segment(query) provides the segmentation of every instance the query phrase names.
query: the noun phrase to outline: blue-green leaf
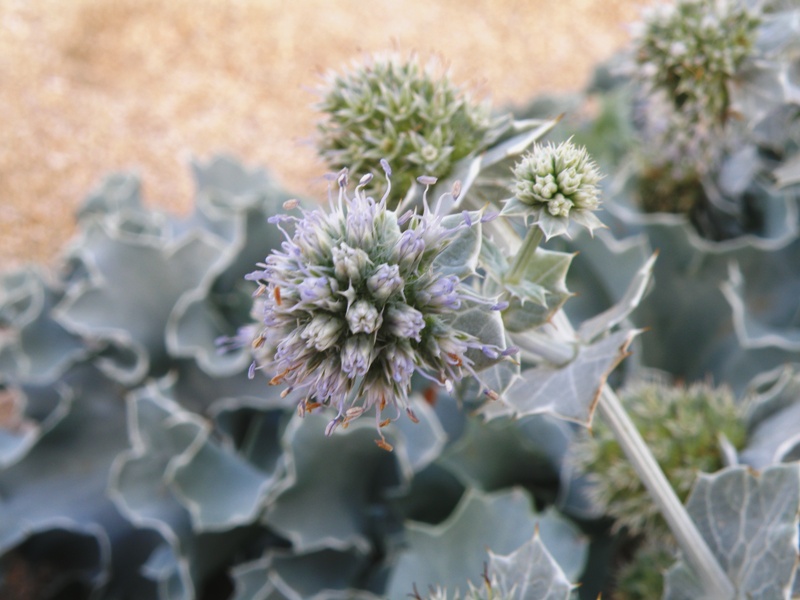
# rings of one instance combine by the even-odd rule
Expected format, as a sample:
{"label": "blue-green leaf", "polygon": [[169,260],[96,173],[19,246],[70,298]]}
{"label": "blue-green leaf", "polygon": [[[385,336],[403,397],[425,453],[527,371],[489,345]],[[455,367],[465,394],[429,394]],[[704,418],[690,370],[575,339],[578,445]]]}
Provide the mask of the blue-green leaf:
{"label": "blue-green leaf", "polygon": [[[687,509],[719,562],[736,589],[736,600],[769,600],[788,599],[798,563],[798,513],[800,509],[800,465],[796,463],[771,467],[758,474],[746,467],[732,467],[712,475],[701,475],[687,501]],[[680,562],[668,572],[665,581],[665,600],[695,600],[702,597],[702,588],[694,575],[684,563]]]}

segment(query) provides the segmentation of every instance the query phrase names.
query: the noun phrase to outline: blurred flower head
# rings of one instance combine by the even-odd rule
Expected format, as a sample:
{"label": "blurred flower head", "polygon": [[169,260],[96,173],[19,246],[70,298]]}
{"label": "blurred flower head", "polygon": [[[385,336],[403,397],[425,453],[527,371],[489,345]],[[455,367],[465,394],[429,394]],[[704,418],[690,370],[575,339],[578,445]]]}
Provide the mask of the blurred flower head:
{"label": "blurred flower head", "polygon": [[381,175],[378,160],[387,159],[394,167],[395,193],[388,201],[392,208],[411,187],[417,174],[442,177],[450,173],[454,163],[472,153],[489,145],[497,134],[495,130],[503,120],[491,118],[488,104],[475,102],[466,92],[453,84],[434,60],[422,64],[414,57],[403,59],[395,55],[375,56],[370,62],[356,64],[349,72],[329,74],[318,109],[327,116],[319,125],[318,149],[321,155],[333,169],[349,168],[354,172],[370,172],[377,177]]}
{"label": "blurred flower head", "polygon": [[[630,387],[621,393],[621,399],[631,418],[682,501],[686,499],[699,472],[712,473],[724,467],[721,440],[726,440],[735,448],[741,448],[746,440],[745,403],[737,402],[728,388],[697,384],[688,387],[649,383]],[[592,484],[592,495],[599,506],[615,519],[617,528],[625,527],[632,535],[649,534],[660,540],[668,533],[668,529],[651,497],[626,459],[612,431],[601,421],[595,421],[592,433],[582,437],[574,447],[571,459],[578,468],[585,471]]]}
{"label": "blurred flower head", "polygon": [[745,3],[732,0],[681,0],[674,4],[660,6],[650,11],[636,39],[637,73],[649,93],[660,93],[666,104],[660,115],[655,109],[657,123],[650,124],[668,146],[665,150],[674,162],[697,162],[714,163],[723,149],[723,130],[730,118],[730,84],[743,63],[753,51],[759,18]]}

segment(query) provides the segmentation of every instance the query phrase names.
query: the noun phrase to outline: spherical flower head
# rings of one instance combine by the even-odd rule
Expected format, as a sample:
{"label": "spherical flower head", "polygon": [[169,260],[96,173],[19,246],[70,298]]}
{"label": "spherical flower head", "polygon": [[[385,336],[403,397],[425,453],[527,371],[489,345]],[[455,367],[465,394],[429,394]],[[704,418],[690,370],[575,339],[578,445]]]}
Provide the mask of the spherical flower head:
{"label": "spherical flower head", "polygon": [[730,84],[745,61],[753,52],[759,19],[744,3],[731,0],[681,0],[673,5],[663,6],[653,11],[641,26],[635,44],[638,78],[644,82],[648,94],[660,93],[667,106],[665,114],[655,116],[661,120],[655,127],[661,130],[661,141],[667,145],[666,151],[675,162],[715,162],[722,149],[723,130],[730,119],[731,90]]}
{"label": "spherical flower head", "polygon": [[422,65],[416,58],[402,59],[396,55],[376,56],[365,64],[357,64],[348,71],[329,75],[322,93],[323,99],[317,108],[327,116],[319,125],[318,151],[333,169],[349,168],[357,172],[371,171],[376,177],[382,174],[377,161],[383,157],[393,163],[396,194],[389,198],[389,206],[395,206],[403,198],[399,195],[409,190],[419,173],[441,178],[449,174],[454,163],[470,154],[486,147],[494,140],[500,119],[492,119],[487,104],[474,101],[465,91],[453,84],[434,60]]}
{"label": "spherical flower head", "polygon": [[[685,501],[698,473],[713,473],[724,467],[721,440],[721,435],[735,448],[740,449],[746,441],[745,404],[736,401],[727,388],[714,388],[704,384],[696,384],[689,387],[671,387],[659,384],[641,384],[622,391],[622,400],[631,418],[681,500]],[[592,431],[575,444],[570,459],[579,469],[585,471],[592,484],[592,494],[599,507],[616,519],[616,528],[627,528],[632,535],[645,534],[659,540],[670,533],[655,505],[623,453],[610,429],[601,421],[595,420]]]}
{"label": "spherical flower head", "polygon": [[[328,404],[337,410],[327,433],[374,408],[378,430],[393,419],[380,416],[387,406],[396,408],[394,419],[405,411],[414,420],[408,401],[412,376],[416,373],[448,388],[467,375],[475,375],[475,352],[492,362],[508,353],[501,348],[484,342],[456,326],[460,307],[484,303],[490,309],[496,301],[482,299],[452,273],[443,272],[435,262],[458,232],[475,224],[474,215],[447,221],[424,200],[422,213],[407,213],[401,217],[387,207],[388,192],[379,202],[365,194],[372,174],[363,177],[352,195],[348,192],[347,173],[343,170],[337,178],[338,194],[329,197],[329,210],[301,210],[301,216],[278,215],[271,219],[286,235],[280,250],[276,250],[247,278],[259,283],[263,326],[258,334],[257,368],[269,372],[272,385],[286,385],[285,393],[299,392],[301,414]],[[388,446],[381,435],[380,446]]]}
{"label": "spherical flower head", "polygon": [[577,147],[569,140],[556,146],[551,143],[544,145],[538,144],[517,163],[513,169],[514,180],[512,186],[513,197],[507,201],[502,214],[511,216],[521,215],[541,228],[547,239],[554,235],[567,234],[570,221],[576,222],[592,230],[603,225],[593,213],[600,205],[598,184],[602,175],[584,147]]}

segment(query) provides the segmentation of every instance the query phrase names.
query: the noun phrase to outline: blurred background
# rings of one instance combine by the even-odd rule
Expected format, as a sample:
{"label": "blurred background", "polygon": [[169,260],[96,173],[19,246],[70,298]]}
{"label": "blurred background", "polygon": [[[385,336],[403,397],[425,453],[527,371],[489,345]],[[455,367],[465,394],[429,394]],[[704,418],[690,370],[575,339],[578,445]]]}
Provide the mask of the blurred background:
{"label": "blurred background", "polygon": [[229,151],[247,164],[266,166],[284,187],[299,195],[318,194],[326,189],[319,177],[326,169],[312,148],[318,116],[313,107],[324,72],[342,69],[371,52],[389,49],[438,56],[449,65],[451,79],[491,99],[496,109],[520,105],[541,92],[578,90],[585,85],[594,64],[614,54],[630,37],[630,24],[638,20],[645,0],[373,0],[366,11],[361,0],[229,0],[0,0],[0,271],[32,260],[52,263],[73,231],[73,212],[87,193],[111,170],[134,170],[141,174],[146,202],[177,212],[188,211],[193,201],[188,159]]}

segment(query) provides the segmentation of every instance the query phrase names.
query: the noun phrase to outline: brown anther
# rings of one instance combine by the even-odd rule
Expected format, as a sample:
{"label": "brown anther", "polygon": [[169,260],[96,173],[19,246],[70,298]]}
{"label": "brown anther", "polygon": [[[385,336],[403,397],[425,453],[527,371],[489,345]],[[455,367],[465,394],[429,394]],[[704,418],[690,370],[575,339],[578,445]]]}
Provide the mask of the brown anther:
{"label": "brown anther", "polygon": [[380,428],[386,427],[387,425],[391,423],[391,418],[387,418],[380,422],[379,425]]}
{"label": "brown anther", "polygon": [[432,406],[435,406],[438,396],[437,389],[433,386],[429,386],[424,390],[422,394],[424,399],[426,403]]}
{"label": "brown anther", "polygon": [[460,367],[464,365],[461,359],[458,355],[452,353],[448,353],[447,356],[454,362],[455,366],[456,366]]}
{"label": "brown anther", "polygon": [[264,345],[265,341],[265,337],[263,334],[259,334],[253,341],[252,344],[252,348],[254,349],[258,349],[260,348]]}
{"label": "brown anther", "polygon": [[415,414],[410,408],[407,408],[406,411],[409,418],[412,422],[416,424],[419,423],[419,419]]}
{"label": "brown anther", "polygon": [[279,286],[275,286],[274,291],[273,289],[273,294],[275,302],[278,306],[282,305],[281,293],[280,288]]}
{"label": "brown anther", "polygon": [[283,203],[283,208],[287,210],[291,210],[297,208],[299,205],[299,201],[296,199],[289,199]]}
{"label": "brown anther", "polygon": [[382,449],[392,453],[393,449],[393,446],[381,438],[382,439],[379,439],[375,440],[376,445]]}
{"label": "brown anther", "polygon": [[499,396],[496,391],[491,390],[487,390],[486,393],[487,396],[490,400],[495,401],[499,400]]}
{"label": "brown anther", "polygon": [[254,294],[255,297],[258,297],[262,295],[266,292],[267,288],[267,286],[263,284],[259,284],[258,288]]}
{"label": "brown anther", "polygon": [[385,396],[381,396],[381,399],[379,403],[379,412],[383,411],[386,406],[387,402]]}
{"label": "brown anther", "polygon": [[305,409],[310,413],[317,408],[318,408],[322,405],[321,404],[317,402],[306,402],[305,405]]}

